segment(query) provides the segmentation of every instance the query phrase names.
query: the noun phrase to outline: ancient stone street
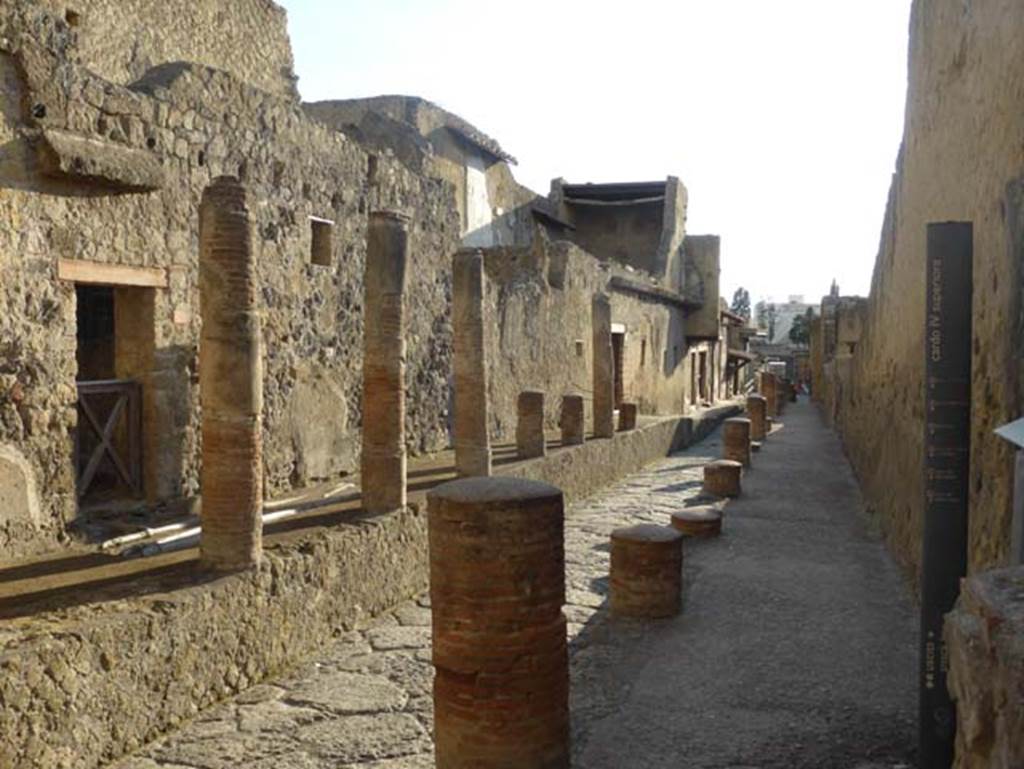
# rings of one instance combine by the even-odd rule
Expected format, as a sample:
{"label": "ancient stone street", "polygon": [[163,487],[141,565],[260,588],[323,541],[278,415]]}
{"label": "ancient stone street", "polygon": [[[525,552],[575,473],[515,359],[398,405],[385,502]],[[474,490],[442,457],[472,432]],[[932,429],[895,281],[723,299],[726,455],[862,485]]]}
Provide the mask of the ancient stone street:
{"label": "ancient stone street", "polygon": [[[721,432],[620,482],[567,511],[566,548],[575,766],[589,769],[755,767],[819,768],[894,767],[913,760],[908,747],[914,744],[915,629],[912,608],[897,571],[864,517],[860,495],[834,435],[825,429],[815,408],[803,403],[791,405],[743,478],[743,496],[728,503],[721,539],[685,542],[683,611],[676,619],[648,622],[610,619],[607,613],[608,537],[613,528],[636,523],[667,523],[672,512],[698,501],[704,463],[721,455]],[[341,632],[317,657],[289,675],[257,687],[205,713],[181,730],[115,766],[119,769],[335,768],[412,769],[432,767],[429,608],[422,597],[355,631]]]}

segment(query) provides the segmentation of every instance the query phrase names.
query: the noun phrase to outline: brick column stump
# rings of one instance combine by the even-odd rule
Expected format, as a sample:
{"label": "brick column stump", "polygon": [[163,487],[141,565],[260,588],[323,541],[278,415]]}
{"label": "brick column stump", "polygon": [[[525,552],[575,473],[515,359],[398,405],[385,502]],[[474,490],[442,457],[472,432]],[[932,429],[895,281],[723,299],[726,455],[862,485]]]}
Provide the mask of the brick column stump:
{"label": "brick column stump", "polygon": [[741,462],[725,459],[721,459],[706,464],[703,470],[704,474],[703,491],[708,494],[718,497],[738,497],[741,493],[741,480],[742,466]]}
{"label": "brick column stump", "polygon": [[234,177],[218,177],[204,190],[200,205],[199,246],[199,284],[202,327],[199,348],[199,387],[202,412],[201,492],[202,496],[200,562],[205,568],[223,572],[242,570],[258,564],[262,550],[262,337],[256,297],[257,281],[251,219],[245,187]]}
{"label": "brick column stump", "polygon": [[403,508],[406,503],[405,395],[405,325],[404,298],[408,257],[408,218],[392,211],[375,211],[370,214],[369,221],[364,286],[364,352],[363,363],[361,489],[364,510],[373,513],[383,513]]}
{"label": "brick column stump", "polygon": [[723,458],[740,462],[744,467],[749,467],[751,463],[751,450],[750,445],[751,437],[751,420],[744,418],[732,418],[725,420],[723,428]]}
{"label": "brick column stump", "polygon": [[612,615],[650,619],[670,617],[680,613],[682,588],[682,534],[670,527],[647,524],[616,529],[611,535],[610,607]]}
{"label": "brick column stump", "polygon": [[502,477],[464,479],[441,485],[428,493],[430,581],[434,666],[435,756],[437,769],[569,769],[568,657],[566,635],[563,494],[556,488],[540,482]]}
{"label": "brick column stump", "polygon": [[521,392],[517,401],[517,418],[516,435],[517,455],[519,459],[525,459],[545,456],[546,448],[544,429],[544,392],[531,390]]}
{"label": "brick column stump", "polygon": [[575,394],[563,395],[559,422],[563,446],[584,444],[585,417],[583,396]]}
{"label": "brick column stump", "polygon": [[750,436],[752,441],[763,441],[767,435],[767,402],[764,396],[757,394],[752,394],[747,397],[746,404],[746,411],[751,423],[751,434]]}
{"label": "brick column stump", "polygon": [[637,404],[625,402],[620,405],[619,412],[619,431],[630,431],[636,429],[638,410]]}
{"label": "brick column stump", "polygon": [[671,523],[674,528],[685,536],[697,538],[707,538],[719,536],[721,532],[723,516],[721,511],[713,507],[696,507],[672,513]]}

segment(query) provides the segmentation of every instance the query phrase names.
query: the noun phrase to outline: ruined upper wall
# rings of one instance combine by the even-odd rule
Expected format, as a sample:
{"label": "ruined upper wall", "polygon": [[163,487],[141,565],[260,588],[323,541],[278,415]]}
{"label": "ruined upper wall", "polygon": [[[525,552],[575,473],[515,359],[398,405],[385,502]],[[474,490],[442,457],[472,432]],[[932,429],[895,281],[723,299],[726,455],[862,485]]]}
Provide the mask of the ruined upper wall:
{"label": "ruined upper wall", "polygon": [[496,141],[462,118],[422,98],[409,96],[379,96],[359,99],[323,101],[303,104],[303,109],[313,118],[353,139],[369,152],[393,155],[413,171],[444,180],[453,186],[460,218],[463,244],[471,247],[526,246],[532,244],[534,227],[533,204],[539,198],[534,192],[516,182],[510,166],[516,162]]}
{"label": "ruined upper wall", "polygon": [[114,83],[127,84],[137,80],[152,67],[169,62],[184,61],[202,64],[229,72],[244,82],[276,95],[297,99],[293,58],[286,25],[286,11],[271,0],[36,0],[40,6],[67,20],[77,37],[78,61],[98,75]]}

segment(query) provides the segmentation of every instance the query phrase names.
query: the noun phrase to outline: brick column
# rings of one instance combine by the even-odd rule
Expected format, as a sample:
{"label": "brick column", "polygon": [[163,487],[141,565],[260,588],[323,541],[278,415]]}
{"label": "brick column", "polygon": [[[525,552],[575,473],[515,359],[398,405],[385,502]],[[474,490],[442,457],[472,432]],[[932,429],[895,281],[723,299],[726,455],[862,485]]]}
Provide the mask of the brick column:
{"label": "brick column", "polygon": [[200,245],[199,276],[202,325],[199,358],[199,385],[202,410],[201,520],[200,557],[203,566],[218,571],[241,570],[256,565],[261,557],[262,511],[262,367],[260,318],[257,309],[256,275],[252,231],[246,189],[236,178],[218,177],[204,191],[200,205]]}
{"label": "brick column", "polygon": [[777,378],[769,372],[761,372],[760,376],[761,382],[760,391],[766,399],[767,413],[767,417],[774,417],[778,416]]}
{"label": "brick column", "polygon": [[370,214],[369,220],[364,289],[364,334],[361,481],[363,509],[372,513],[381,513],[403,508],[406,503],[406,475],[404,377],[405,373],[404,296],[408,255],[408,218],[394,212],[377,211]]}
{"label": "brick column", "polygon": [[743,418],[731,418],[724,421],[723,430],[723,458],[739,462],[746,467],[751,465],[751,457],[750,439],[751,433],[751,420]]}
{"label": "brick column", "polygon": [[637,420],[638,408],[636,403],[625,402],[620,404],[619,413],[619,431],[630,431],[635,429],[637,425]]}
{"label": "brick column", "polygon": [[559,425],[561,429],[562,446],[584,444],[585,420],[584,403],[582,395],[571,394],[563,396],[561,406]]}
{"label": "brick column", "polygon": [[491,472],[491,453],[489,439],[489,413],[487,397],[488,378],[484,329],[484,273],[482,252],[478,250],[464,250],[456,253],[453,266],[453,284],[452,307],[453,318],[454,414],[453,438],[456,469],[459,476],[489,476]]}
{"label": "brick column", "polygon": [[751,423],[751,440],[756,441],[763,441],[767,436],[767,429],[766,416],[767,402],[764,396],[757,394],[750,394],[746,400],[746,410]]}
{"label": "brick column", "polygon": [[546,448],[544,432],[544,392],[531,390],[521,392],[517,401],[517,419],[516,434],[517,456],[521,459],[545,456]]}
{"label": "brick column", "polygon": [[646,618],[658,618],[674,616],[680,612],[682,583],[682,534],[673,528],[651,524],[641,524],[614,530],[611,536],[610,593],[610,609],[613,615]]}
{"label": "brick column", "polygon": [[703,469],[703,485],[702,489],[704,493],[719,497],[738,497],[741,493],[741,480],[742,466],[741,462],[725,459],[721,459],[706,464]]}
{"label": "brick column", "polygon": [[435,755],[437,769],[568,769],[569,763],[568,664],[565,618],[562,611],[565,598],[563,494],[556,488],[539,482],[500,477],[463,479],[442,485],[428,493],[431,603],[433,632]]}
{"label": "brick column", "polygon": [[593,349],[593,416],[595,438],[611,438],[614,433],[614,368],[611,333],[611,309],[608,297],[602,293],[593,298],[592,305]]}

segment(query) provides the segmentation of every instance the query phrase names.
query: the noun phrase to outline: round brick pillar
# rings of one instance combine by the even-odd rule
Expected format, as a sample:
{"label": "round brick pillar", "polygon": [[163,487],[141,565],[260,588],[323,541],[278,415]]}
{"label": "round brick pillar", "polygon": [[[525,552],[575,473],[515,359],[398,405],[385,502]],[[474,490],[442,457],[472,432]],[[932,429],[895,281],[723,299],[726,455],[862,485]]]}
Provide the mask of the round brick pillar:
{"label": "round brick pillar", "polygon": [[501,477],[464,479],[439,486],[428,494],[430,571],[434,666],[435,754],[437,769],[568,769],[569,763],[568,658],[566,636],[563,496],[559,489],[540,482]]}
{"label": "round brick pillar", "polygon": [[648,523],[614,530],[611,536],[610,603],[612,615],[643,618],[661,618],[674,616],[680,612],[682,587],[682,534],[672,528]]}
{"label": "round brick pillar", "polygon": [[745,467],[751,465],[751,450],[750,446],[751,436],[751,420],[744,418],[731,418],[724,421],[723,440],[724,445],[723,454],[724,458],[742,463]]}
{"label": "round brick pillar", "polygon": [[723,459],[714,461],[704,466],[704,474],[703,491],[708,494],[719,497],[738,497],[741,493],[741,478],[742,464],[737,461]]}
{"label": "round brick pillar", "polygon": [[752,394],[747,397],[746,404],[747,414],[751,424],[750,437],[751,441],[763,441],[767,435],[767,401],[765,397],[759,394]]}
{"label": "round brick pillar", "polygon": [[256,251],[253,244],[252,220],[247,189],[233,177],[218,177],[203,191],[199,212],[199,286],[202,326],[199,349],[199,393],[202,410],[201,492],[202,496],[200,559],[205,568],[225,572],[248,569],[260,561],[262,550],[263,465],[262,454],[263,368],[261,322],[257,298]]}
{"label": "round brick pillar", "polygon": [[722,512],[714,507],[695,507],[673,513],[671,519],[671,525],[685,536],[694,537],[714,537],[720,535],[722,526]]}

